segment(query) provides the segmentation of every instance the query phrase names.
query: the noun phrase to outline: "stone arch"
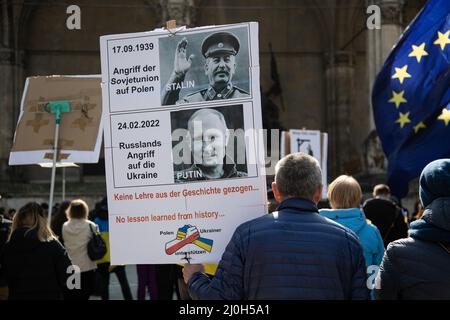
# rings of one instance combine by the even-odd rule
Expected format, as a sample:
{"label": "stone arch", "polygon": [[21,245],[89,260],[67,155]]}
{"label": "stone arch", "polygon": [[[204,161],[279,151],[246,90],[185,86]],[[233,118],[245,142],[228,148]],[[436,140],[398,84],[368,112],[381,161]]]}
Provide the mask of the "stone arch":
{"label": "stone arch", "polygon": [[[26,74],[77,74],[100,73],[99,46],[99,36],[107,34],[136,32],[154,29],[159,21],[149,1],[143,0],[134,0],[118,3],[105,0],[99,1],[82,0],[77,2],[81,9],[81,30],[68,30],[66,26],[66,20],[68,16],[65,9],[70,5],[50,2],[39,4],[25,5],[21,19],[23,24],[21,32],[21,47],[27,51],[27,61]],[[68,59],[73,62],[67,64]]]}
{"label": "stone arch", "polygon": [[318,0],[306,0],[306,2],[311,8],[311,10],[314,14],[317,21],[321,27],[322,33],[323,48],[326,49],[326,46],[330,46],[332,42],[332,38],[331,33],[332,28],[330,24],[329,15],[327,18],[327,14],[322,10],[321,10],[317,1]]}
{"label": "stone arch", "polygon": [[[18,46],[21,52],[25,52],[24,62],[25,64],[23,81],[26,76],[58,74],[100,74],[99,36],[107,34],[137,32],[151,30],[158,26],[160,21],[159,14],[155,9],[155,1],[145,0],[112,1],[106,0],[92,1],[88,0],[81,0],[77,2],[81,9],[81,30],[67,30],[66,25],[67,14],[66,9],[71,3],[54,1],[24,1],[18,17]],[[26,175],[33,180],[44,180],[48,175],[42,168],[27,168]],[[90,165],[92,175],[101,174],[100,165]],[[81,173],[77,173],[67,179],[79,179]]]}
{"label": "stone arch", "polygon": [[365,14],[365,6],[363,5],[361,0],[338,0],[336,4],[335,16],[336,14],[334,31],[335,35],[335,46],[336,50],[352,50],[354,42],[360,35],[362,31],[362,26],[357,26],[356,23],[361,14]]}
{"label": "stone arch", "polygon": [[351,44],[353,51],[365,51],[367,30],[367,26],[366,23],[368,16],[366,12],[367,8],[362,2],[359,2],[359,5],[356,5],[351,15],[350,24],[350,29],[352,34],[356,36]]}
{"label": "stone arch", "polygon": [[[280,108],[280,118],[283,126],[287,128],[304,127],[312,129],[322,129],[325,125],[323,121],[325,101],[325,79],[323,75],[323,52],[329,45],[330,39],[325,17],[318,7],[316,0],[287,0],[281,1],[269,0],[256,2],[233,0],[203,0],[198,10],[198,25],[224,24],[248,21],[259,21],[259,40],[261,85],[264,93],[272,84],[270,66],[271,57],[268,43],[271,43],[276,60],[282,86],[285,109]],[[281,102],[276,96],[273,101],[281,108]]]}
{"label": "stone arch", "polygon": [[407,1],[406,1],[403,7],[403,26],[405,27],[411,22],[424,6],[426,4],[427,0],[409,0]]}
{"label": "stone arch", "polygon": [[33,12],[38,4],[36,0],[35,2],[24,2],[22,5],[19,16],[18,20],[17,29],[17,48],[22,51],[25,50],[25,45],[27,37],[28,23],[29,25],[30,18]]}
{"label": "stone arch", "polygon": [[14,29],[12,4],[10,0],[5,0],[0,3],[0,48],[9,48],[13,47],[14,38]]}

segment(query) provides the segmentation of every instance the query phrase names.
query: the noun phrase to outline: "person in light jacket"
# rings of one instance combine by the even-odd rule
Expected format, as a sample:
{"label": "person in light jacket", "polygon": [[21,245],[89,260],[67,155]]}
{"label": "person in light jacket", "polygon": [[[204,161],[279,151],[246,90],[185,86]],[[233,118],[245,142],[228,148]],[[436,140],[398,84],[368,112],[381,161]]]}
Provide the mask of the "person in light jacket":
{"label": "person in light jacket", "polygon": [[72,300],[88,300],[94,289],[95,283],[95,271],[97,267],[96,262],[91,260],[88,255],[88,244],[93,236],[93,231],[98,233],[98,226],[87,219],[89,210],[87,204],[82,199],[78,199],[71,202],[67,210],[67,215],[68,221],[64,223],[62,230],[62,234],[65,246],[74,265],[78,267],[81,276],[79,288],[68,289],[65,293],[65,299]]}
{"label": "person in light jacket", "polygon": [[328,196],[332,209],[323,209],[319,211],[321,215],[334,221],[350,229],[356,233],[362,245],[364,251],[364,255],[367,267],[375,265],[379,266],[382,260],[384,252],[384,243],[378,228],[374,225],[367,221],[363,211],[359,208],[362,197],[362,191],[360,185],[353,177],[345,175],[341,175],[330,184],[328,192]]}

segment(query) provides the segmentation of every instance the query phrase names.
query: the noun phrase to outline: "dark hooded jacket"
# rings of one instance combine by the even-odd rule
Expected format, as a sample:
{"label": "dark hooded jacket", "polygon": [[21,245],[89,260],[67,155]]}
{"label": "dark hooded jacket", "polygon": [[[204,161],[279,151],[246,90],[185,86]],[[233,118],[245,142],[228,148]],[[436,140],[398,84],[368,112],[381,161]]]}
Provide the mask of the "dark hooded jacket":
{"label": "dark hooded jacket", "polygon": [[433,201],[426,209],[422,218],[412,223],[408,238],[395,241],[390,244],[383,259],[377,279],[377,288],[375,294],[376,299],[384,300],[397,299],[407,300],[418,299],[450,299],[450,197],[441,197]]}
{"label": "dark hooded jacket", "polygon": [[62,293],[68,277],[68,267],[71,266],[71,262],[66,251],[59,241],[55,240],[44,242],[39,241],[35,231],[26,232],[28,228],[18,228],[12,233],[10,241],[5,244],[4,250],[0,258],[0,264],[9,288],[9,300],[57,300],[62,299]]}
{"label": "dark hooded jacket", "polygon": [[[11,225],[11,221],[4,219],[2,215],[0,215],[0,257],[4,247],[8,239],[9,234]],[[7,285],[4,276],[2,272],[1,263],[0,266],[0,287],[4,287]]]}

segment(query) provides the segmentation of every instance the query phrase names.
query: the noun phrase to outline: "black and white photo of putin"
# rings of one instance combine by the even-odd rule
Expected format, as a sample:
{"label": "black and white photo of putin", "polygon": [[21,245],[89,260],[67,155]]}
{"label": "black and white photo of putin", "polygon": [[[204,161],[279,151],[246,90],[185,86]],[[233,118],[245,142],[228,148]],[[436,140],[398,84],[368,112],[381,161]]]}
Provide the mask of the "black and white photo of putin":
{"label": "black and white photo of putin", "polygon": [[[174,178],[176,183],[203,180],[223,179],[228,178],[244,177],[248,176],[246,172],[237,170],[237,167],[233,160],[227,154],[226,150],[230,137],[230,133],[225,119],[222,113],[212,108],[204,108],[193,113],[189,119],[187,127],[190,139],[190,147],[193,163],[189,168],[183,170],[175,171]],[[245,150],[240,151],[245,153]]]}
{"label": "black and white photo of putin", "polygon": [[185,36],[176,46],[174,61],[173,70],[163,92],[162,105],[168,105],[226,99],[245,98],[250,96],[248,92],[234,85],[232,81],[235,74],[237,65],[236,58],[240,49],[240,41],[233,33],[227,32],[216,32],[206,37],[203,41],[201,47],[201,52],[205,60],[203,69],[205,75],[208,79],[208,87],[180,97],[180,92],[187,74],[191,69],[194,58],[193,54],[188,55],[188,41]]}

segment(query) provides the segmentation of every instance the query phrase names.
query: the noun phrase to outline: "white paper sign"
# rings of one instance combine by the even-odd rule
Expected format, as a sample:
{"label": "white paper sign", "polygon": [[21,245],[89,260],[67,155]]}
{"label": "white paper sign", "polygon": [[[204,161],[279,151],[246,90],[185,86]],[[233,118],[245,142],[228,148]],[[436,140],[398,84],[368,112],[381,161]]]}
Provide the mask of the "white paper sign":
{"label": "white paper sign", "polygon": [[291,144],[291,153],[300,152],[305,153],[317,159],[321,164],[321,148],[320,135],[320,131],[312,130],[290,130]]}
{"label": "white paper sign", "polygon": [[233,25],[205,27],[190,29],[181,28],[174,36],[165,30],[101,37],[102,83],[105,131],[105,158],[108,198],[111,256],[111,264],[150,264],[190,262],[195,263],[218,262],[236,227],[243,222],[265,214],[267,201],[264,164],[259,165],[258,159],[264,159],[259,74],[258,23],[243,23]]}
{"label": "white paper sign", "polygon": [[328,139],[328,135],[317,130],[300,130],[292,129],[289,131],[290,135],[290,149],[291,153],[298,152],[302,152],[307,154],[317,159],[318,160],[322,170],[322,183],[323,187],[322,196],[323,199],[327,198],[327,155]]}

